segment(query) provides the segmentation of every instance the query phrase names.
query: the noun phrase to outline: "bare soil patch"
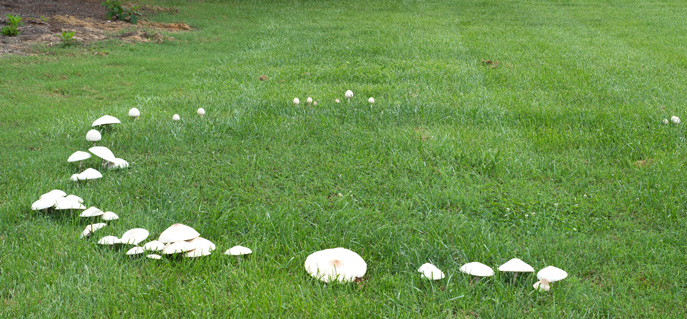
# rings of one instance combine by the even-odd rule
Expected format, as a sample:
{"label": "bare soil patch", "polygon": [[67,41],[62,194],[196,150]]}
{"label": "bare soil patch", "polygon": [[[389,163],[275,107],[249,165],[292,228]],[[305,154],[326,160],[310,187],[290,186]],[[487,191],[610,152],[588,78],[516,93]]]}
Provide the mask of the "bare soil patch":
{"label": "bare soil patch", "polygon": [[87,45],[91,42],[112,38],[122,39],[126,42],[157,42],[172,41],[173,37],[164,35],[158,31],[176,32],[193,30],[186,23],[161,23],[149,22],[144,19],[146,15],[163,12],[171,14],[177,13],[177,9],[169,8],[143,6],[139,9],[145,16],[136,25],[122,21],[108,21],[105,16],[106,12],[105,7],[101,5],[102,0],[0,0],[0,24],[7,24],[5,14],[19,15],[22,19],[23,25],[19,27],[20,35],[14,37],[0,36],[0,56],[7,54],[30,54],[34,52],[32,48],[37,44],[43,44],[50,46],[62,44],[59,36],[63,30],[70,31],[75,31],[74,39],[81,45]]}

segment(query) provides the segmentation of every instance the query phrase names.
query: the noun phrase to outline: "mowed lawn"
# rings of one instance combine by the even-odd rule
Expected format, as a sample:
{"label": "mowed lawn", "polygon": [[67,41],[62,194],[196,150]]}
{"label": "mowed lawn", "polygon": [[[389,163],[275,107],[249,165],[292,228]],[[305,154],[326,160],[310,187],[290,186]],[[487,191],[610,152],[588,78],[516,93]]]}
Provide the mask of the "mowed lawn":
{"label": "mowed lawn", "polygon": [[[635,317],[680,318],[687,316],[687,174],[684,124],[662,124],[673,114],[687,120],[687,5],[684,1],[613,0],[509,1],[140,1],[139,3],[178,8],[179,13],[145,17],[156,22],[184,21],[196,30],[172,34],[174,41],[130,45],[115,40],[71,48],[39,48],[38,55],[0,57],[0,317],[170,317],[351,317],[622,318]],[[185,223],[216,244],[219,249],[207,258],[150,260],[125,256],[125,250],[99,246],[97,239],[136,227],[148,228],[153,239],[172,223]],[[103,179],[77,185],[68,178],[80,169],[66,162],[69,154],[92,146],[84,137],[95,119],[109,113],[124,122],[104,132],[101,143],[132,164],[127,170],[103,171]],[[365,258],[369,271],[360,283],[326,284],[309,277],[302,264],[314,250],[347,247]],[[29,209],[38,196],[55,188],[83,197],[88,205],[117,213],[121,217],[88,239],[78,239],[87,222],[73,213],[37,213]],[[552,264],[569,272],[569,277],[542,294],[531,289],[536,277],[498,275],[477,281],[458,271],[461,265],[475,260],[495,267],[517,256],[538,270]],[[416,268],[429,261],[447,273],[444,280],[433,282],[422,279]],[[255,252],[247,258],[231,258],[222,252],[235,245],[249,246]],[[135,121],[125,116],[131,106],[140,109],[142,117]],[[356,94],[349,104],[343,97],[348,88]],[[208,112],[203,120],[194,114],[199,106]],[[309,95],[319,104],[305,105]],[[87,166],[100,168],[95,158]]]}

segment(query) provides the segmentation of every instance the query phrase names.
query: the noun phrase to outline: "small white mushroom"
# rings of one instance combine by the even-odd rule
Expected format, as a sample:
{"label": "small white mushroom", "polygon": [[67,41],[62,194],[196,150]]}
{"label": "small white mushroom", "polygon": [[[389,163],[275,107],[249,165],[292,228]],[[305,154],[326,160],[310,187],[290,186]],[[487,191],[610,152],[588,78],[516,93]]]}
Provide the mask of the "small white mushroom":
{"label": "small white mushroom", "polygon": [[106,211],[108,212],[104,212],[101,216],[101,219],[105,221],[110,221],[119,219],[118,215],[115,213],[110,211]]}
{"label": "small white mushroom", "polygon": [[516,273],[525,272],[531,272],[533,273],[535,271],[533,267],[518,258],[513,258],[508,261],[499,267],[498,270],[502,272],[512,272]]}
{"label": "small white mushroom", "polygon": [[64,196],[65,200],[75,201],[79,203],[83,203],[85,201],[80,197],[75,195],[71,195],[71,194],[65,197]]}
{"label": "small white mushroom", "polygon": [[190,240],[200,236],[200,235],[197,231],[190,227],[182,224],[177,223],[171,226],[161,233],[158,240],[165,244],[174,242]]}
{"label": "small white mushroom", "polygon": [[666,125],[670,123],[668,119],[663,119],[662,123]]}
{"label": "small white mushroom", "polygon": [[56,199],[50,198],[46,198],[48,199],[40,199],[36,201],[32,204],[31,209],[35,211],[44,210],[54,207],[56,203]]}
{"label": "small white mushroom", "polygon": [[107,164],[107,168],[110,169],[122,169],[127,168],[129,167],[129,163],[127,161],[120,158],[115,158],[115,160],[113,161],[108,161]]}
{"label": "small white mushroom", "polygon": [[204,116],[206,112],[205,112],[204,108],[198,108],[197,113],[201,118],[201,120]]}
{"label": "small white mushroom", "polygon": [[293,100],[293,104],[297,106],[297,104],[298,106],[300,102],[298,98],[294,98]]}
{"label": "small white mushroom", "polygon": [[165,246],[162,242],[155,240],[153,240],[143,245],[143,248],[147,251],[161,251],[164,247]]}
{"label": "small white mushroom", "polygon": [[156,254],[150,254],[146,256],[146,257],[150,259],[154,259],[158,260],[162,258],[160,255]]}
{"label": "small white mushroom", "polygon": [[86,135],[86,140],[89,142],[93,142],[94,144],[94,145],[99,141],[100,141],[102,137],[100,132],[96,130],[89,130]]}
{"label": "small white mushroom", "polygon": [[367,269],[367,265],[361,256],[350,250],[341,247],[337,248],[321,250],[313,253],[307,257],[304,265],[306,270],[311,276],[324,282],[336,281],[343,282],[348,282],[353,281],[357,278],[363,277]]}
{"label": "small white mushroom", "polygon": [[149,231],[145,229],[141,228],[135,228],[125,232],[121,237],[120,239],[123,244],[137,245],[138,244],[146,239],[149,235]]}
{"label": "small white mushroom", "polygon": [[90,148],[89,147],[89,152],[100,158],[101,158],[104,163],[109,162],[107,161],[112,162],[116,160],[116,158],[112,151],[108,148],[103,146],[95,146]]}
{"label": "small white mushroom", "polygon": [[172,118],[173,121],[178,121],[180,120],[180,116],[178,114],[174,114]]}
{"label": "small white mushroom", "polygon": [[240,246],[234,246],[226,251],[225,254],[228,255],[237,256],[251,254],[252,252],[252,250],[246,247]]}
{"label": "small white mushroom", "polygon": [[340,103],[340,100],[339,99],[335,99],[335,103]]}
{"label": "small white mushroom", "polygon": [[307,104],[311,104],[313,103],[313,99],[311,97],[307,97],[306,102]]}
{"label": "small white mushroom", "polygon": [[197,237],[193,239],[188,241],[188,242],[192,244],[196,247],[195,250],[199,250],[203,252],[207,252],[208,253],[216,249],[216,245],[209,240],[208,240],[202,237]]}
{"label": "small white mushroom", "polygon": [[445,275],[442,271],[432,264],[430,263],[424,263],[418,270],[418,272],[422,273],[422,278],[428,279],[431,280],[438,280],[442,279],[446,276]]}
{"label": "small white mushroom", "polygon": [[[84,180],[88,181],[89,180],[97,179],[102,178],[102,174],[98,171],[92,168],[89,168],[84,171],[76,176],[79,181]],[[72,180],[75,180],[73,179],[74,175],[72,175]]]}
{"label": "small white mushroom", "polygon": [[91,154],[87,152],[81,151],[76,151],[68,158],[68,162],[71,163],[75,162],[79,162],[79,169],[81,166],[83,161],[87,159],[91,158]]}
{"label": "small white mushroom", "polygon": [[96,231],[106,226],[108,224],[102,223],[94,223],[96,224],[91,224],[86,226],[84,230],[81,234],[80,238],[82,238],[87,237],[91,235]]}
{"label": "small white mushroom", "polygon": [[371,96],[368,100],[369,104],[373,104],[375,103],[375,99],[372,97]]}
{"label": "small white mushroom", "polygon": [[162,253],[167,255],[171,254],[182,253],[190,251],[195,249],[197,247],[196,246],[188,242],[181,240],[183,241],[179,241],[172,243],[168,244],[163,248]]}
{"label": "small white mushroom", "polygon": [[106,115],[99,118],[95,121],[93,122],[92,127],[95,127],[105,125],[117,124],[121,123],[118,119],[114,117],[109,115]]}
{"label": "small white mushroom", "polygon": [[484,264],[477,262],[471,262],[464,265],[460,268],[460,271],[476,277],[489,277],[494,275],[494,272],[492,268]]}
{"label": "small white mushroom", "polygon": [[138,119],[136,118],[140,117],[140,112],[137,108],[133,107],[135,108],[131,108],[128,113],[128,116],[134,119]]}
{"label": "small white mushroom", "polygon": [[121,244],[121,240],[115,236],[105,236],[98,241],[98,244],[105,245],[112,245]]}
{"label": "small white mushroom", "polygon": [[317,101],[314,101],[313,104],[313,106],[317,106],[318,105]]}
{"label": "small white mushroom", "polygon": [[351,90],[347,90],[345,93],[345,97],[350,103],[350,99],[351,100],[353,96],[353,92]]}
{"label": "small white mushroom", "polygon": [[103,215],[103,211],[99,209],[96,207],[93,206],[81,212],[80,217],[88,218],[89,217],[95,217]]}
{"label": "small white mushroom", "polygon": [[565,271],[559,268],[553,266],[549,266],[542,269],[537,273],[537,278],[540,280],[534,284],[533,287],[538,290],[549,291],[550,287],[550,283],[551,283],[565,279],[569,275]]}
{"label": "small white mushroom", "polygon": [[671,120],[672,123],[678,125],[676,124],[680,124],[680,118],[676,116],[671,116],[670,120]]}
{"label": "small white mushroom", "polygon": [[145,251],[142,247],[136,246],[130,249],[125,253],[128,255],[138,255],[144,253]]}

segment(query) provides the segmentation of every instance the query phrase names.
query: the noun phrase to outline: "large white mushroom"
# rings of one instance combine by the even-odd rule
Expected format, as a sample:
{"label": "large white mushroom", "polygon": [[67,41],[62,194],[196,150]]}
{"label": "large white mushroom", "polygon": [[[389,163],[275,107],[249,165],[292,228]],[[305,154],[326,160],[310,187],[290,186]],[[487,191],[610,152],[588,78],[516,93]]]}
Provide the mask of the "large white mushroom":
{"label": "large white mushroom", "polygon": [[71,163],[75,162],[79,162],[79,169],[81,166],[83,161],[88,159],[91,158],[91,154],[87,152],[81,151],[76,151],[68,158],[68,162]]}
{"label": "large white mushroom", "polygon": [[193,239],[201,235],[191,227],[178,223],[171,226],[161,233],[158,240],[164,244],[181,241],[185,241]]}
{"label": "large white mushroom", "polygon": [[525,272],[525,273],[529,272],[533,273],[535,271],[533,267],[518,258],[513,258],[508,261],[500,266],[499,266],[498,270],[502,272],[507,272],[520,273]]}
{"label": "large white mushroom", "polygon": [[103,163],[116,161],[116,158],[112,151],[108,148],[103,146],[97,146],[89,148],[89,152],[102,159]]}
{"label": "large white mushroom", "polygon": [[106,115],[99,118],[95,121],[93,122],[92,127],[96,127],[106,125],[117,124],[121,123],[118,119],[114,117],[109,115]]}
{"label": "large white mushroom", "polygon": [[32,204],[31,209],[35,211],[45,210],[54,207],[56,203],[56,199],[51,198],[47,198],[45,199],[40,199],[36,201]]}
{"label": "large white mushroom", "polygon": [[149,235],[149,231],[145,229],[141,228],[135,228],[125,232],[121,237],[120,239],[123,244],[137,245],[138,244],[146,239]]}
{"label": "large white mushroom", "polygon": [[428,279],[431,280],[439,280],[444,278],[445,276],[443,272],[434,265],[430,263],[424,263],[418,270],[418,272],[422,273],[422,278]]}
{"label": "large white mushroom", "polygon": [[93,142],[94,144],[94,145],[99,141],[100,141],[102,137],[100,132],[96,130],[92,129],[93,130],[89,130],[86,135],[86,140],[89,142]]}
{"label": "large white mushroom", "polygon": [[57,198],[64,197],[67,195],[66,192],[63,191],[58,189],[54,189],[47,193],[43,194],[38,198],[41,199],[46,199],[51,198],[56,200]]}
{"label": "large white mushroom", "polygon": [[128,113],[128,116],[134,119],[138,119],[136,118],[140,117],[140,112],[137,108],[133,107],[135,108],[131,108]]}
{"label": "large white mushroom", "polygon": [[340,248],[327,249],[315,252],[308,256],[304,265],[306,270],[311,276],[324,282],[336,281],[343,282],[348,282],[353,281],[357,278],[363,277],[367,269],[367,265],[361,256],[350,250],[339,247]]}
{"label": "large white mushroom", "polygon": [[484,264],[477,262],[472,262],[462,265],[460,271],[473,276],[478,277],[489,277],[494,275],[494,272],[492,268]]}
{"label": "large white mushroom", "polygon": [[537,274],[538,281],[533,285],[534,289],[546,291],[550,291],[550,283],[551,283],[565,279],[569,275],[565,271],[559,268],[553,266],[549,266],[540,270]]}
{"label": "large white mushroom", "polygon": [[252,250],[246,247],[240,246],[234,246],[226,251],[225,254],[234,256],[247,255],[252,253]]}

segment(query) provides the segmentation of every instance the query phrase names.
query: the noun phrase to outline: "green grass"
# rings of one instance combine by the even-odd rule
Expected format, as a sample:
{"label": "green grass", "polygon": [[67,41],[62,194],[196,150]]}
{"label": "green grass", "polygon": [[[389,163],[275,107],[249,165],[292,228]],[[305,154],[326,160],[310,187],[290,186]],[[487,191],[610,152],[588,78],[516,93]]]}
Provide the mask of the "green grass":
{"label": "green grass", "polygon": [[[0,299],[0,316],[5,317],[432,317],[619,317],[685,318],[686,231],[685,128],[660,122],[674,114],[684,118],[687,69],[687,5],[681,1],[355,1],[351,2],[183,1],[148,2],[178,8],[179,14],[153,16],[156,22],[188,22],[196,31],[172,34],[176,41],[133,45],[111,41],[78,48],[42,48],[40,55],[0,58]],[[123,252],[95,245],[98,238],[136,227],[148,228],[153,238],[175,221],[190,225],[219,246],[214,255],[196,260],[148,260],[128,258]],[[124,121],[104,134],[101,143],[132,164],[128,170],[104,172],[102,180],[76,185],[68,179],[78,169],[65,162],[70,153],[90,147],[84,138],[93,120],[108,113]],[[309,278],[302,264],[313,251],[341,246],[357,251],[369,264],[362,284],[325,284]],[[40,195],[56,187],[85,198],[87,204],[118,213],[121,218],[85,241],[77,237],[87,223],[70,214],[35,213],[29,207]],[[567,270],[570,278],[554,284],[551,293],[533,292],[534,275],[512,282],[504,275],[475,282],[458,271],[462,264],[476,260],[496,267],[515,256],[540,269],[551,264]],[[416,269],[431,261],[448,275],[439,282],[422,281]],[[235,259],[221,253],[239,243],[255,250],[249,258]],[[334,104],[348,88],[356,93],[352,103]],[[142,117],[134,122],[125,116],[130,107],[140,108]],[[317,107],[304,105],[307,95],[320,102]],[[501,62],[496,69],[480,62],[487,59]],[[203,120],[194,115],[199,106],[208,112]],[[173,113],[181,114],[182,122],[171,122]],[[297,107],[290,103],[295,96],[303,102]],[[365,100],[376,97],[372,108]]]}

